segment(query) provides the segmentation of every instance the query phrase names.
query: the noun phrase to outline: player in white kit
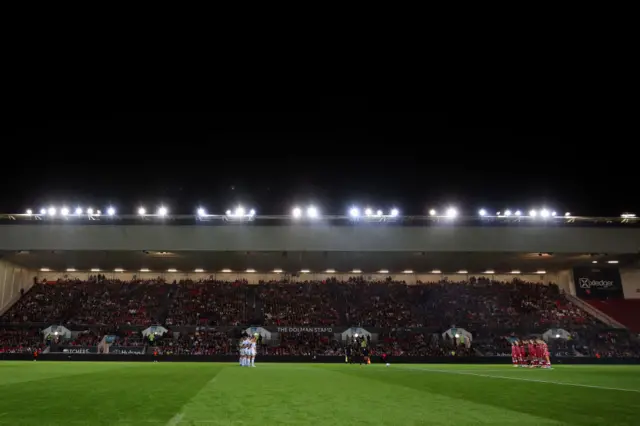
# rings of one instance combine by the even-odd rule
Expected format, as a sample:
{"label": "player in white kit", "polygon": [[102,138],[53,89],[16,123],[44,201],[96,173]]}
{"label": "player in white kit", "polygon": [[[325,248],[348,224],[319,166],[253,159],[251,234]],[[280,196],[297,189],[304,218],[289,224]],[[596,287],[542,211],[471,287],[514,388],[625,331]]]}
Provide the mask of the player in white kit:
{"label": "player in white kit", "polygon": [[250,339],[249,348],[249,364],[251,367],[255,367],[255,358],[257,351],[257,339],[255,336]]}
{"label": "player in white kit", "polygon": [[248,364],[248,339],[247,337],[243,337],[240,342],[240,366],[247,366]]}

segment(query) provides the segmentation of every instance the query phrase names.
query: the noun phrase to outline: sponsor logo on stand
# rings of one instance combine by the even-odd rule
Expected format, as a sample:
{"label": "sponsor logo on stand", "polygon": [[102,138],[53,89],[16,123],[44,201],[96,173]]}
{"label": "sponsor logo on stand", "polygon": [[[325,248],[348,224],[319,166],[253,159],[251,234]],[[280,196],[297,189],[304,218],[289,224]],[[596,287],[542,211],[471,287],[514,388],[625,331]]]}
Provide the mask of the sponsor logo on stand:
{"label": "sponsor logo on stand", "polygon": [[592,288],[609,288],[614,286],[614,282],[607,280],[592,280],[588,278],[579,278],[579,283],[581,288],[589,289]]}
{"label": "sponsor logo on stand", "polygon": [[82,354],[86,354],[91,353],[91,350],[87,348],[76,348],[78,349],[72,348],[65,348],[64,350],[63,348],[63,353]]}
{"label": "sponsor logo on stand", "polygon": [[276,332],[283,333],[293,333],[302,332],[323,333],[333,333],[333,327],[278,327]]}

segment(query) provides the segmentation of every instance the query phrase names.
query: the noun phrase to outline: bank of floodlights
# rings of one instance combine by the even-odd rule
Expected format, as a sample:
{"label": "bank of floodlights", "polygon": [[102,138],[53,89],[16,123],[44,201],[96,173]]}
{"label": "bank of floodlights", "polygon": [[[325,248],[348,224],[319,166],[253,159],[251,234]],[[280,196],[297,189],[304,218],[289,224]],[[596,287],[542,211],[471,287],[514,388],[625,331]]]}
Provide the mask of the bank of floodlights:
{"label": "bank of floodlights", "polygon": [[314,220],[319,218],[320,214],[318,208],[313,205],[309,205],[304,212],[303,209],[298,206],[296,206],[292,209],[291,214],[292,218],[296,220],[300,220],[304,218],[310,219]]}
{"label": "bank of floodlights", "polygon": [[392,208],[389,212],[389,214],[384,214],[383,209],[374,209],[371,207],[366,207],[363,215],[359,207],[354,206],[349,209],[349,216],[352,221],[379,222],[388,221],[393,220],[399,216],[399,212],[397,208]]}
{"label": "bank of floodlights", "polygon": [[224,219],[228,221],[235,222],[244,222],[253,221],[255,218],[255,210],[251,208],[248,212],[243,206],[238,206],[233,210],[226,210]]}

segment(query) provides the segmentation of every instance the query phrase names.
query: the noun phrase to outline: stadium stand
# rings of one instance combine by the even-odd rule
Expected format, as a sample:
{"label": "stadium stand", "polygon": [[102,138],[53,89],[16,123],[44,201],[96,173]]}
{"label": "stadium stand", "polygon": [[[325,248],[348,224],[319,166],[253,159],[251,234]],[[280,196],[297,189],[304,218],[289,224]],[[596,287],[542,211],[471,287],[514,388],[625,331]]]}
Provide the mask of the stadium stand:
{"label": "stadium stand", "polygon": [[640,333],[640,300],[636,299],[610,299],[606,300],[588,299],[585,301],[597,309],[613,318],[635,332]]}
{"label": "stadium stand", "polygon": [[[0,346],[6,352],[42,350],[45,346],[38,330],[52,324],[62,324],[78,331],[65,345],[74,346],[95,346],[105,334],[117,335],[116,347],[138,347],[151,344],[139,335],[141,329],[155,323],[164,325],[171,331],[152,344],[160,354],[224,355],[236,353],[235,341],[239,333],[210,327],[236,328],[251,323],[257,326],[357,326],[379,329],[377,340],[370,345],[371,355],[412,356],[460,356],[467,355],[504,356],[510,353],[507,338],[513,335],[539,334],[549,329],[567,329],[572,335],[572,341],[554,341],[550,347],[553,353],[564,356],[639,356],[638,342],[625,330],[611,330],[569,301],[554,284],[543,285],[514,279],[510,282],[494,281],[484,278],[472,278],[467,281],[407,284],[399,281],[366,281],[361,279],[296,282],[263,282],[256,286],[243,281],[185,281],[168,284],[161,280],[112,281],[98,274],[87,281],[63,280],[52,283],[38,283],[10,308],[0,320],[6,327],[0,335]],[[279,335],[278,341],[262,342],[260,353],[266,355],[298,355],[311,356],[344,355],[344,345],[331,333],[301,331]],[[473,346],[461,345],[441,334],[451,326],[467,329],[474,335]]]}

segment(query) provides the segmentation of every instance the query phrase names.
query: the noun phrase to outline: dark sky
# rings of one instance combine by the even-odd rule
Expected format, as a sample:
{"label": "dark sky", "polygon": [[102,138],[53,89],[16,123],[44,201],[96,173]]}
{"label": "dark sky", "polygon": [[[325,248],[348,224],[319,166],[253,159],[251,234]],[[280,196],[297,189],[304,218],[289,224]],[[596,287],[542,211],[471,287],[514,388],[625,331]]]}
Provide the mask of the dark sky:
{"label": "dark sky", "polygon": [[553,127],[540,120],[509,119],[489,111],[399,111],[397,105],[356,97],[315,97],[277,102],[248,99],[215,107],[219,112],[25,112],[18,114],[2,156],[0,175],[0,212],[21,212],[53,204],[102,208],[112,203],[120,213],[133,213],[141,203],[149,210],[163,203],[174,213],[192,213],[200,204],[212,213],[221,213],[239,202],[264,214],[288,214],[294,204],[315,203],[323,213],[345,214],[352,204],[387,209],[396,205],[403,214],[426,214],[429,208],[456,205],[462,213],[475,214],[481,206],[493,212],[507,208],[527,210],[544,206],[562,212],[584,215],[618,215],[624,211],[640,212],[640,199],[637,181],[637,153],[616,147],[622,132],[607,129],[607,120],[596,126],[592,116],[555,121]]}

